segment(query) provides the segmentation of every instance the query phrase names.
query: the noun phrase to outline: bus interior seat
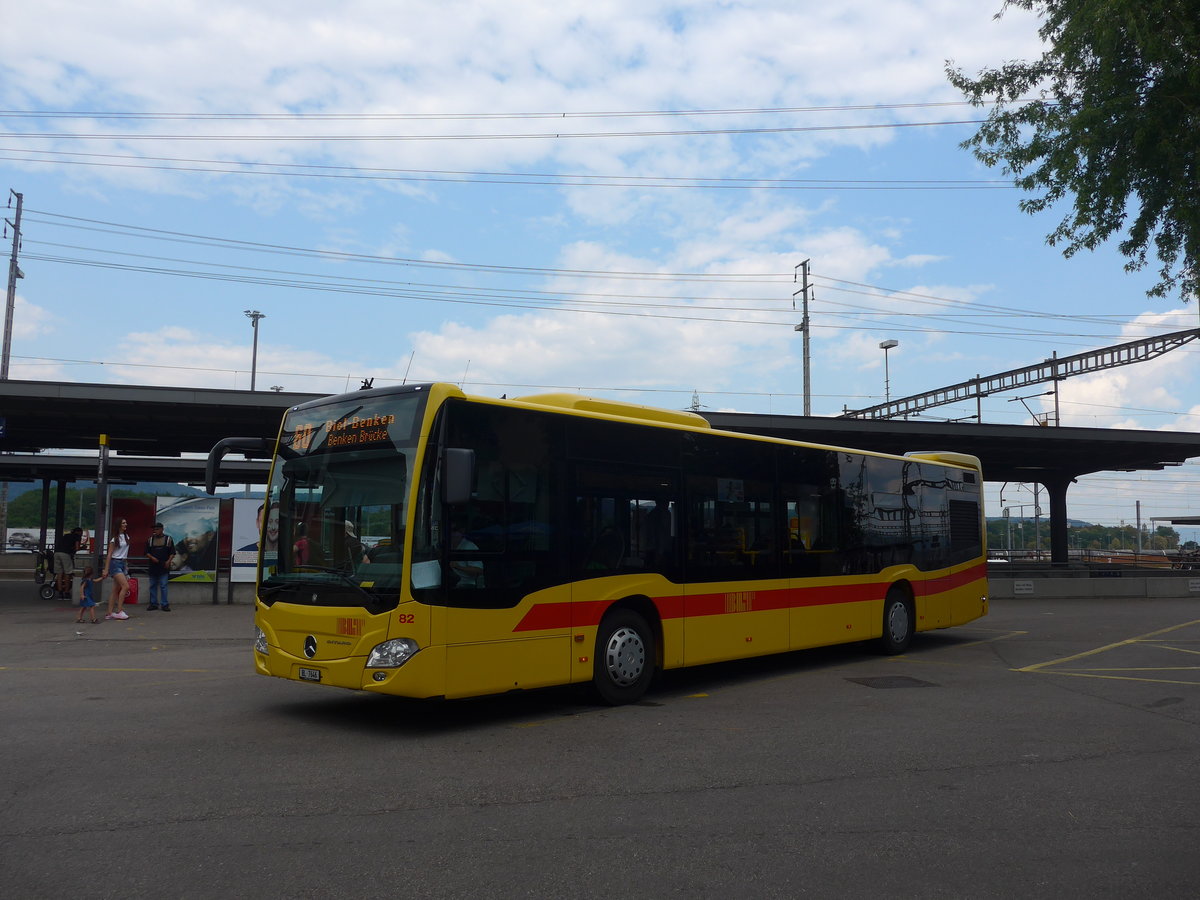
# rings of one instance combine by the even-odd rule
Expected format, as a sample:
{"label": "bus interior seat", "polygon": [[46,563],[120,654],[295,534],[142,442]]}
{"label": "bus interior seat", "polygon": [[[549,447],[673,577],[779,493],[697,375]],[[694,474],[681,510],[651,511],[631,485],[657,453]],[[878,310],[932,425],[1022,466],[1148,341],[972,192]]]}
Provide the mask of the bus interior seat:
{"label": "bus interior seat", "polygon": [[607,571],[614,571],[618,569],[624,556],[625,541],[621,532],[614,527],[606,526],[596,537],[588,553],[584,569],[592,571],[600,570]]}

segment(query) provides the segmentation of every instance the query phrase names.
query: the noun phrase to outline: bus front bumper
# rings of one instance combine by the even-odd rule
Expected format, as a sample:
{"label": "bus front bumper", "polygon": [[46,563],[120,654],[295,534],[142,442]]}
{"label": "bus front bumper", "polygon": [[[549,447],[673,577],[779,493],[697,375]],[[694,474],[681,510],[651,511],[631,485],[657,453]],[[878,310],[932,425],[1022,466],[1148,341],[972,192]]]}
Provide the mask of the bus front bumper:
{"label": "bus front bumper", "polygon": [[254,649],[255,668],[259,674],[310,683],[422,699],[444,696],[444,648],[426,648],[416,651],[399,666],[368,667],[368,656],[357,655],[334,659],[310,660],[292,655],[275,646],[268,645]]}

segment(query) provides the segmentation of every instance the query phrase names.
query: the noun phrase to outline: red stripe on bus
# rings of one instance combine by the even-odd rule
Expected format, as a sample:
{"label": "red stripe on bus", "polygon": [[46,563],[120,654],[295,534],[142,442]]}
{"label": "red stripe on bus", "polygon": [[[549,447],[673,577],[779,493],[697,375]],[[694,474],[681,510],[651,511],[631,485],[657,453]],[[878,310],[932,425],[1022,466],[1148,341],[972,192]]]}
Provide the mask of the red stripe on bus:
{"label": "red stripe on bus", "polygon": [[[861,584],[845,584],[760,590],[728,591],[652,598],[663,620],[691,617],[722,615],[740,612],[790,609],[860,602],[882,599],[882,593],[892,582],[873,582]],[[598,625],[610,601],[590,601],[574,603],[565,601],[539,604],[532,607],[513,630],[518,632],[591,627]],[[912,583],[916,596],[926,597],[964,586],[985,577],[986,566],[982,564],[950,575]]]}
{"label": "red stripe on bus", "polygon": [[962,587],[973,582],[984,579],[987,571],[985,562],[953,574],[914,583],[914,593],[918,596],[927,596]]}

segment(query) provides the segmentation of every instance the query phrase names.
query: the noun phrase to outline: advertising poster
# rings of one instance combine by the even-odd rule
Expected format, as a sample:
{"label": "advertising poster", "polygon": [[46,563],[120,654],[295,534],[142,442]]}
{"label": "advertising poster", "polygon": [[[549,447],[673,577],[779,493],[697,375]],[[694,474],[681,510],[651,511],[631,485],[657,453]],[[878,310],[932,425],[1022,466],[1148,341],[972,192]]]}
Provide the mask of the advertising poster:
{"label": "advertising poster", "polygon": [[279,512],[277,504],[268,507],[265,500],[258,499],[235,498],[234,503],[232,533],[232,581],[237,582],[253,582],[260,546],[260,536],[266,526],[265,543],[263,547],[264,564],[271,564],[277,558],[279,529]]}
{"label": "advertising poster", "polygon": [[130,542],[130,557],[136,558],[143,555],[146,540],[149,538],[154,520],[155,507],[148,501],[132,498],[113,498],[111,505],[111,516],[108,524],[109,532],[105,537],[106,544],[100,548],[100,560],[101,566],[107,553],[107,541],[111,539],[115,531],[115,526],[123,518],[127,523],[127,532]]}
{"label": "advertising poster", "polygon": [[174,539],[176,554],[171,570],[171,582],[214,582],[217,556],[220,499],[213,497],[183,498],[176,497],[158,497],[156,520],[163,523],[165,533]]}

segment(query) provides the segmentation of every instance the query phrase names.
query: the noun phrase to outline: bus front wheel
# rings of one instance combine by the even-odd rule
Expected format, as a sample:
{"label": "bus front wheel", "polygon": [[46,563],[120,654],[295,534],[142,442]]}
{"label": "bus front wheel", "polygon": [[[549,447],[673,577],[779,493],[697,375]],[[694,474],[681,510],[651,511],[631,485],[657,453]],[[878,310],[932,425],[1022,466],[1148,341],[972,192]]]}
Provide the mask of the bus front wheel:
{"label": "bus front wheel", "polygon": [[647,690],[654,674],[656,657],[653,633],[644,618],[631,610],[619,609],[605,617],[601,623],[597,636],[594,664],[593,686],[602,701],[611,705],[627,704],[638,700]]}
{"label": "bus front wheel", "polygon": [[904,590],[898,588],[894,588],[889,591],[885,600],[883,618],[883,630],[880,646],[884,653],[899,654],[907,650],[912,638],[914,617],[911,601]]}

